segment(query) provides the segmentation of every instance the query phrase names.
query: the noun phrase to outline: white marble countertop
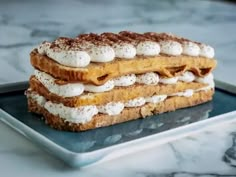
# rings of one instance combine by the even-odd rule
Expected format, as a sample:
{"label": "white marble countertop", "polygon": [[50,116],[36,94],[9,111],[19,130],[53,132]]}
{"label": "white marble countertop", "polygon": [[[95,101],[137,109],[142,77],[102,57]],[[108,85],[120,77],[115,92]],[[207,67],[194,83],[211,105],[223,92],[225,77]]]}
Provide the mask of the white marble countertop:
{"label": "white marble countertop", "polygon": [[[33,47],[43,40],[51,40],[58,36],[74,36],[79,33],[129,30],[141,32],[148,31],[159,31],[170,32],[210,44],[215,48],[218,66],[214,76],[218,79],[236,85],[235,71],[236,63],[234,56],[236,45],[236,5],[211,1],[195,1],[191,0],[171,1],[145,1],[127,0],[115,1],[103,0],[99,2],[90,0],[86,1],[79,0],[61,1],[32,1],[28,0],[20,1],[0,1],[0,84],[3,84],[27,80],[32,70],[29,61],[29,53]],[[0,176],[58,176],[111,176],[138,176],[185,177],[189,176],[194,177],[236,176],[236,132],[236,119],[235,122],[208,129],[196,134],[159,146],[97,165],[83,169],[72,169],[43,151],[0,121]]]}

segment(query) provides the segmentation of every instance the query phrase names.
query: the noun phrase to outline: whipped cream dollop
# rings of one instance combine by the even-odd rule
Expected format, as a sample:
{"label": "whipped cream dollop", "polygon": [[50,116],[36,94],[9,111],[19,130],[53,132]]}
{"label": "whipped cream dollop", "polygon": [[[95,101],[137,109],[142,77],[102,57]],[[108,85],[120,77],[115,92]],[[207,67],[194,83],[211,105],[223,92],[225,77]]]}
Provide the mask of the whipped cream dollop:
{"label": "whipped cream dollop", "polygon": [[155,96],[147,97],[145,98],[146,102],[152,103],[156,104],[161,102],[165,100],[167,97],[167,95],[153,95]]}
{"label": "whipped cream dollop", "polygon": [[108,46],[93,45],[90,49],[87,50],[87,51],[89,54],[91,58],[91,61],[96,62],[108,62],[114,60],[115,56],[115,52],[112,47]]}
{"label": "whipped cream dollop", "polygon": [[137,46],[137,55],[151,56],[155,56],[159,54],[160,52],[160,46],[157,42],[149,41],[142,41],[144,42],[140,42]]}
{"label": "whipped cream dollop", "polygon": [[175,41],[161,41],[160,44],[161,48],[160,52],[164,54],[176,56],[181,55],[181,54],[183,51],[183,49],[180,43]]}
{"label": "whipped cream dollop", "polygon": [[90,62],[90,57],[87,52],[81,51],[74,51],[58,50],[48,49],[47,52],[47,56],[55,60],[59,63],[66,66],[77,67],[86,67]]}
{"label": "whipped cream dollop", "polygon": [[195,80],[195,76],[192,72],[188,71],[187,71],[182,74],[183,75],[178,76],[178,78],[180,81],[187,82],[187,83],[191,82]]}
{"label": "whipped cream dollop", "polygon": [[113,89],[115,85],[113,80],[110,80],[105,83],[105,84],[98,86],[90,84],[88,84],[84,85],[84,90],[90,92],[95,92],[97,93],[102,92],[109,91]]}
{"label": "whipped cream dollop", "polygon": [[188,89],[184,91],[182,95],[183,96],[187,97],[191,97],[194,93],[194,90],[190,89]]}
{"label": "whipped cream dollop", "polygon": [[49,101],[45,103],[44,108],[49,112],[54,115],[58,116],[66,120],[67,121],[77,123],[85,123],[91,120],[94,115],[98,114],[98,110],[96,106],[90,106],[92,105],[87,106],[75,107],[68,107],[64,106],[61,102],[60,104],[53,103],[50,101]]}
{"label": "whipped cream dollop", "polygon": [[40,70],[35,70],[34,74],[37,79],[38,80],[52,93],[53,93],[57,95],[65,97],[69,97],[81,95],[84,91],[84,85],[81,83],[69,83],[61,85],[59,85],[54,82],[57,80],[50,75],[44,72],[38,71]]}
{"label": "whipped cream dollop", "polygon": [[125,107],[136,107],[144,105],[146,102],[145,98],[141,97],[137,98],[130,100],[125,103]]}
{"label": "whipped cream dollop", "polygon": [[171,96],[177,96],[190,97],[194,94],[194,90],[190,89],[188,89],[182,92],[178,92],[170,95]]}
{"label": "whipped cream dollop", "polygon": [[136,81],[136,75],[134,74],[129,74],[127,75],[121,76],[117,78],[113,79],[115,87],[116,86],[128,86],[133,85]]}
{"label": "whipped cream dollop", "polygon": [[214,87],[215,85],[214,81],[214,77],[212,73],[209,73],[207,76],[203,77],[198,77],[194,80],[201,83],[207,84],[211,87]]}
{"label": "whipped cream dollop", "polygon": [[160,83],[167,84],[176,84],[179,78],[180,77],[174,77],[170,78],[160,78],[159,81]]}
{"label": "whipped cream dollop", "polygon": [[118,43],[120,44],[115,44],[112,46],[115,52],[115,56],[118,58],[133,59],[136,55],[136,49],[132,44],[124,43]]}
{"label": "whipped cream dollop", "polygon": [[203,57],[209,58],[213,58],[215,54],[214,49],[214,48],[208,45],[204,44],[200,44],[199,48],[200,46],[200,51],[199,55]]}
{"label": "whipped cream dollop", "polygon": [[37,48],[38,53],[44,55],[48,54],[47,53],[47,50],[50,48],[51,44],[50,42],[44,41],[44,42],[40,44]]}
{"label": "whipped cream dollop", "polygon": [[100,106],[97,107],[99,112],[105,114],[112,115],[116,115],[120,114],[123,111],[124,107],[124,103],[118,102],[110,102],[103,106],[104,105]]}
{"label": "whipped cream dollop", "polygon": [[46,103],[46,99],[42,96],[38,94],[34,93],[30,93],[32,94],[27,94],[27,97],[29,97],[35,101],[36,101],[36,103],[42,107],[44,107],[45,103]]}
{"label": "whipped cream dollop", "polygon": [[137,75],[136,82],[139,83],[149,85],[157,85],[159,81],[159,75],[156,73],[152,72],[148,72],[148,73]]}
{"label": "whipped cream dollop", "polygon": [[200,88],[195,90],[195,92],[203,91],[207,91],[213,89],[214,89],[214,85],[213,87],[210,85],[208,85],[208,86]]}
{"label": "whipped cream dollop", "polygon": [[183,50],[183,54],[191,56],[199,56],[200,52],[200,47],[195,43],[188,41],[186,41],[182,43]]}
{"label": "whipped cream dollop", "polygon": [[88,53],[84,51],[76,50],[70,50],[62,48],[51,48],[51,43],[45,42],[38,46],[38,52],[43,55],[45,55],[45,54],[52,59],[63,65],[67,66],[76,67],[85,67],[89,64],[91,59]]}

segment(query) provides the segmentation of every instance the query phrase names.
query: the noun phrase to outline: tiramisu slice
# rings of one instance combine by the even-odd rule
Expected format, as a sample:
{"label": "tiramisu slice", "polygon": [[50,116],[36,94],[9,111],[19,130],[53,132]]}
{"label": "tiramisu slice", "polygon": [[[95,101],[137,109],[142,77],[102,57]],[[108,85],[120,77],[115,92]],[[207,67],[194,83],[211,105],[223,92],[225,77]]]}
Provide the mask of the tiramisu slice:
{"label": "tiramisu slice", "polygon": [[84,34],[74,38],[59,38],[52,42],[43,42],[38,48],[33,50],[30,55],[31,63],[35,69],[34,75],[30,77],[30,87],[26,92],[28,100],[29,111],[43,115],[47,124],[59,130],[80,131],[97,128],[140,118],[144,118],[148,116],[200,104],[211,100],[214,92],[214,82],[212,72],[216,65],[216,60],[213,59],[214,55],[214,49],[208,45],[192,41],[172,35],[164,33],[146,33],[142,34],[124,31],[117,34],[112,33],[94,34]]}

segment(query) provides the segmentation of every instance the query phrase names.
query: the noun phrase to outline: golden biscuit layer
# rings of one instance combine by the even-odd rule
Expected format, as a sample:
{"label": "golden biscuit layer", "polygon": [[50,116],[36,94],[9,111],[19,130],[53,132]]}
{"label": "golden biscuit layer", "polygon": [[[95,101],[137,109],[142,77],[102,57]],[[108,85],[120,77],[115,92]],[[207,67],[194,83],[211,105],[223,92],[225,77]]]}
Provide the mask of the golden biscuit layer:
{"label": "golden biscuit layer", "polygon": [[62,65],[51,59],[45,55],[42,55],[37,52],[37,50],[33,50],[30,55],[30,59],[32,66],[51,75],[56,78],[60,78],[62,80],[71,82],[80,81],[86,83],[91,83],[97,85],[101,85],[113,78],[124,75],[133,73],[136,74],[140,74],[150,72],[158,72],[161,76],[172,77],[180,75],[186,71],[192,71],[195,75],[200,77],[204,76],[208,74],[215,68],[217,63],[216,60],[202,57],[194,57],[182,55],[178,56],[158,55],[160,56],[150,57],[138,56],[132,60],[120,59],[115,59],[114,61],[103,63],[90,63],[87,67],[83,68],[75,68]]}

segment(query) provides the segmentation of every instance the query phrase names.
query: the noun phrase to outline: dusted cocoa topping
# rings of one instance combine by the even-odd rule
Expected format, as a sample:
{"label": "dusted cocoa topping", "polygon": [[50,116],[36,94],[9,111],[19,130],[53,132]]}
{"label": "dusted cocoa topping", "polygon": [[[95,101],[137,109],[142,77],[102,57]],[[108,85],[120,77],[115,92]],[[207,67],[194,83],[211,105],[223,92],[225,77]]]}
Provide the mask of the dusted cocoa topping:
{"label": "dusted cocoa topping", "polygon": [[87,34],[82,34],[78,36],[77,37],[76,39],[78,43],[79,42],[85,41],[90,42],[95,45],[111,45],[112,43],[112,42],[100,35],[94,33],[91,33]]}
{"label": "dusted cocoa topping", "polygon": [[119,34],[119,35],[130,38],[131,39],[137,42],[141,42],[148,41],[151,40],[143,34],[133,32],[127,31],[121,31]]}
{"label": "dusted cocoa topping", "polygon": [[112,33],[102,33],[101,36],[113,42],[114,43],[121,43],[123,42],[128,43],[132,43],[133,40],[125,36],[122,36],[118,34]]}
{"label": "dusted cocoa topping", "polygon": [[172,34],[164,33],[148,32],[143,34],[127,31],[122,31],[118,33],[119,34],[109,32],[103,33],[99,35],[94,33],[84,34],[79,35],[75,38],[61,37],[52,42],[50,48],[61,48],[62,45],[66,45],[67,49],[80,48],[80,46],[87,42],[89,42],[95,45],[111,45],[115,43],[122,43],[122,42],[126,43],[130,43],[137,44],[138,42],[149,41],[157,42],[164,41],[175,41],[181,43],[188,41],[186,42],[193,42],[197,44],[201,44],[201,43],[189,40],[189,39],[178,37]]}
{"label": "dusted cocoa topping", "polygon": [[175,41],[181,43],[183,43],[185,41],[190,41],[190,40],[180,37],[174,35],[170,33],[160,33],[150,32],[146,32],[148,33],[144,33],[144,34],[146,37],[151,39],[157,42],[164,41]]}
{"label": "dusted cocoa topping", "polygon": [[[119,34],[109,32],[103,33],[99,35],[99,34],[92,33],[86,34],[82,34],[77,37],[77,42],[81,42],[79,41],[84,40],[94,43],[95,43],[99,42],[97,41],[104,42],[103,44],[111,45],[113,43],[118,43],[122,42],[131,43],[137,44],[138,42],[149,41],[157,42],[164,41],[174,41],[182,43],[186,41],[190,41],[190,40],[180,37],[178,37],[172,34],[164,33],[148,32],[143,34],[139,33],[132,32],[128,31],[122,31],[118,33]],[[194,43],[198,43],[199,44],[198,42],[194,42]]]}
{"label": "dusted cocoa topping", "polygon": [[54,41],[51,44],[50,49],[62,49],[71,50],[75,50],[80,49],[80,48],[77,41],[75,39],[71,38],[64,37],[60,37],[58,38]]}

